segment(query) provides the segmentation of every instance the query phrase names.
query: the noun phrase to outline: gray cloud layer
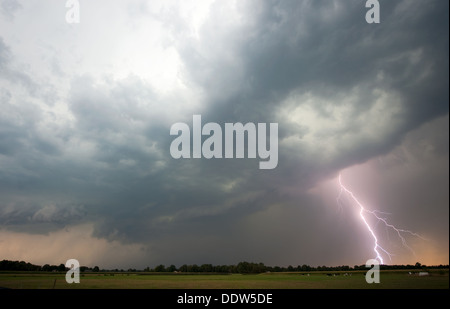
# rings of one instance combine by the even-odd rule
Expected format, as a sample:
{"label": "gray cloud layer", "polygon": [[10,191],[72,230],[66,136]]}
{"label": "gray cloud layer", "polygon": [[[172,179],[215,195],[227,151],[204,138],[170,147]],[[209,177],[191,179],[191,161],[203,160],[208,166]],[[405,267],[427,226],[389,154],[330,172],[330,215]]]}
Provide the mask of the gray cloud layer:
{"label": "gray cloud layer", "polygon": [[[423,129],[423,125],[448,114],[448,1],[381,1],[381,25],[368,25],[364,19],[366,8],[357,1],[240,1],[233,6],[222,1],[214,2],[194,36],[184,10],[176,5],[155,11],[149,4],[139,0],[128,4],[120,16],[136,24],[154,19],[163,30],[161,49],[176,51],[180,64],[177,74],[182,87],[164,92],[145,77],[133,74],[118,78],[89,65],[93,59],[106,68],[114,68],[116,50],[108,47],[122,44],[106,35],[97,43],[99,50],[91,49],[81,52],[90,42],[89,31],[102,34],[109,22],[90,19],[94,4],[85,4],[80,28],[59,27],[68,36],[62,40],[56,31],[31,43],[53,55],[44,61],[49,71],[39,71],[41,60],[22,59],[24,42],[28,36],[20,26],[20,15],[29,8],[14,1],[2,1],[2,11],[13,30],[0,30],[0,224],[10,230],[43,233],[76,223],[94,222],[94,236],[131,243],[147,244],[153,248],[144,263],[231,263],[246,259],[275,263],[337,264],[363,260],[368,252],[347,255],[335,251],[341,238],[351,237],[353,229],[330,227],[332,216],[321,198],[309,191],[323,181],[335,177],[338,171],[380,157],[390,158],[401,147],[418,156],[423,145],[429,146],[431,155],[416,160],[413,164],[431,164],[430,183],[448,181],[448,174],[431,167],[436,160],[448,164],[448,136],[441,132],[448,122],[440,120]],[[170,157],[170,125],[180,121],[191,124],[193,114],[201,114],[204,122],[278,122],[280,130],[279,163],[275,171],[258,170],[258,160],[175,160]],[[433,208],[433,219],[448,214],[448,190],[439,186]],[[388,191],[386,201],[402,205],[411,201],[407,195]],[[406,212],[415,225],[423,213],[416,203]],[[73,49],[64,49],[69,39],[87,44]],[[435,234],[448,230],[448,221],[443,220]],[[112,4],[103,8],[119,17]],[[122,40],[132,33],[125,31],[116,35]],[[399,175],[406,173],[399,162]],[[397,218],[406,226],[410,220]],[[410,188],[424,185],[420,180]],[[431,226],[420,226],[425,232]]]}

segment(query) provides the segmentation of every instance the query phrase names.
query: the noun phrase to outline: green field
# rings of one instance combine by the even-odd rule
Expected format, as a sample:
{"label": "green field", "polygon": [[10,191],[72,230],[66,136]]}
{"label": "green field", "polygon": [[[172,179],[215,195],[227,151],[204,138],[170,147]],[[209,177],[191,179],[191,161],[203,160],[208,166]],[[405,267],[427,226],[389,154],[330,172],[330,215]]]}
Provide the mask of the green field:
{"label": "green field", "polygon": [[271,273],[246,275],[238,274],[225,275],[221,274],[165,274],[143,273],[82,273],[79,284],[68,284],[65,280],[65,273],[38,273],[6,272],[0,273],[0,287],[15,289],[141,289],[449,289],[449,270],[431,271],[429,276],[410,275],[407,271],[381,271],[379,284],[366,284],[364,272],[333,272],[336,276],[329,276],[325,273],[320,272],[304,273]]}

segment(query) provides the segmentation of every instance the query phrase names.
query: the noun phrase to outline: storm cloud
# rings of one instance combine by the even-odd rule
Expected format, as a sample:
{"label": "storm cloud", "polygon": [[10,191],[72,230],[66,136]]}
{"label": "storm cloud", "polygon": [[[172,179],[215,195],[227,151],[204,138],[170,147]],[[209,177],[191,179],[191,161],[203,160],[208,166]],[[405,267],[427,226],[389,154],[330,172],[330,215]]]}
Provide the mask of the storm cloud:
{"label": "storm cloud", "polygon": [[[372,208],[390,213],[389,221],[425,236],[429,241],[411,238],[415,254],[401,248],[392,263],[448,263],[448,78],[449,72],[448,1],[380,1],[381,24],[367,24],[364,1],[144,1],[80,1],[80,24],[66,23],[64,2],[1,1],[0,45],[0,257],[11,259],[27,258],[36,263],[64,263],[63,259],[76,258],[110,268],[146,267],[158,264],[225,264],[248,260],[273,265],[361,265],[372,256],[371,242],[349,209],[340,213],[335,199],[339,190],[336,183],[339,172]],[[192,125],[192,115],[201,114],[203,123],[279,123],[279,157],[277,169],[259,170],[259,159],[173,159],[170,155],[170,127],[179,121]],[[47,244],[53,236],[60,245],[35,256],[25,249],[31,240]],[[89,252],[90,243],[100,243],[103,251]],[[65,238],[74,244],[72,251],[63,246]],[[113,250],[122,252],[112,259]]]}

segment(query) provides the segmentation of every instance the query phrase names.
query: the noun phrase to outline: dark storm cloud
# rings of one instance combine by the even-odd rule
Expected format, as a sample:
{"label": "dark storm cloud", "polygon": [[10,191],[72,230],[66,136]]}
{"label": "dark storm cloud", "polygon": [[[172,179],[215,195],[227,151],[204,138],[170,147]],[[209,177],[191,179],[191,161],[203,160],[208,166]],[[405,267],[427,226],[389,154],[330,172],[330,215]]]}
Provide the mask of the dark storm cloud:
{"label": "dark storm cloud", "polygon": [[[260,255],[262,260],[288,262],[284,255],[290,242],[298,241],[311,250],[289,249],[313,265],[316,252],[326,252],[318,261],[323,264],[336,247],[331,244],[338,236],[326,232],[333,215],[322,216],[322,201],[307,192],[316,184],[342,169],[388,153],[398,146],[408,132],[437,117],[448,114],[448,1],[380,1],[382,10],[381,25],[370,25],[365,22],[366,9],[361,1],[239,1],[233,9],[221,0],[214,3],[196,38],[188,34],[183,16],[175,10],[163,11],[157,17],[172,33],[171,39],[183,64],[182,78],[201,89],[203,102],[195,113],[201,114],[203,123],[248,122],[278,122],[280,130],[279,163],[275,170],[259,171],[257,160],[246,159],[234,160],[176,160],[170,157],[170,125],[182,121],[192,126],[192,109],[187,113],[180,112],[179,97],[162,94],[138,76],[116,79],[87,73],[70,79],[70,89],[65,98],[69,115],[63,125],[53,124],[44,129],[50,115],[33,102],[46,97],[28,74],[14,70],[10,64],[15,56],[0,37],[0,79],[15,87],[24,88],[28,96],[21,97],[6,87],[0,87],[0,150],[2,166],[0,170],[0,223],[8,228],[37,233],[54,230],[73,223],[94,222],[94,236],[120,240],[126,243],[150,243],[157,252],[155,260],[168,263],[214,263],[230,263]],[[315,238],[304,237],[301,242],[295,237],[320,231]],[[13,8],[14,1],[2,1],[2,7]],[[444,142],[440,139],[432,144],[439,149]],[[271,250],[263,254],[269,243]]]}
{"label": "dark storm cloud", "polygon": [[[377,28],[366,24],[360,3],[353,2],[334,6],[327,2],[257,2],[244,4],[242,10],[257,8],[251,18],[242,25],[224,27],[231,22],[221,3],[214,4],[208,21],[202,27],[199,40],[180,37],[179,48],[190,75],[208,94],[206,109],[202,114],[205,120],[219,122],[238,121],[268,122],[277,120],[275,110],[292,91],[322,93],[331,98],[350,91],[355,87],[361,87],[361,93],[351,112],[356,116],[374,105],[378,97],[370,92],[375,87],[398,94],[401,108],[394,116],[401,119],[399,126],[392,131],[392,135],[377,141],[356,141],[326,164],[314,161],[305,153],[289,153],[280,147],[280,166],[264,175],[250,161],[175,162],[169,159],[164,175],[172,175],[165,180],[172,184],[170,190],[157,189],[155,194],[148,195],[149,200],[155,200],[164,207],[146,212],[145,221],[160,215],[162,221],[155,220],[151,226],[172,225],[174,230],[195,217],[213,221],[216,233],[227,231],[225,220],[210,217],[216,214],[232,213],[235,218],[248,215],[257,209],[263,208],[280,200],[280,190],[286,186],[297,186],[299,191],[306,190],[320,179],[342,168],[387,152],[398,143],[408,130],[438,115],[448,113],[448,92],[444,78],[448,72],[445,56],[448,52],[448,37],[444,29],[445,13],[440,4],[408,7],[403,3],[383,5],[383,21],[387,26]],[[222,190],[216,185],[235,181],[240,185],[227,192]],[[346,131],[357,131],[361,130],[349,116]],[[296,133],[279,121],[285,138]],[[377,74],[383,74],[383,80],[377,80]],[[248,192],[254,193],[251,198],[244,195]],[[148,180],[143,180],[143,188]]]}
{"label": "dark storm cloud", "polygon": [[[436,1],[430,4],[408,5],[404,2],[383,2],[383,23],[380,27],[367,24],[363,18],[365,11],[359,2],[299,1],[264,2],[246,2],[243,8],[254,12],[242,27],[237,27],[233,33],[221,32],[220,26],[229,22],[227,13],[221,16],[220,3],[214,7],[207,23],[203,26],[200,40],[183,41],[181,48],[191,74],[211,95],[208,108],[210,116],[215,119],[264,120],[270,120],[273,111],[294,89],[303,92],[326,92],[329,97],[342,91],[350,92],[352,87],[365,86],[366,96],[355,104],[356,111],[368,109],[375,102],[369,91],[376,87],[399,92],[406,103],[400,116],[412,122],[412,126],[448,111],[448,91],[445,84],[448,73],[448,36],[445,30],[448,23],[445,10],[441,9],[445,3]],[[383,81],[376,81],[378,73],[383,73]],[[393,137],[394,141],[398,143],[398,137]],[[397,134],[404,134],[405,128]]]}
{"label": "dark storm cloud", "polygon": [[[313,176],[319,172],[323,176],[327,173],[386,152],[399,143],[404,134],[413,128],[437,116],[448,112],[448,51],[447,16],[442,6],[448,5],[438,1],[428,4],[408,4],[404,2],[381,2],[383,23],[376,26],[367,24],[364,19],[365,9],[359,1],[342,2],[316,1],[251,2],[241,3],[236,12],[228,12],[222,3],[214,3],[208,20],[201,28],[200,39],[184,37],[182,31],[178,41],[179,49],[190,74],[209,96],[203,118],[220,123],[231,121],[280,122],[280,138],[299,135],[300,139],[309,130],[305,126],[292,124],[277,118],[276,111],[285,104],[283,100],[294,92],[299,95],[309,93],[330,99],[350,94],[356,87],[358,94],[356,102],[351,102],[351,111],[346,120],[349,124],[335,132],[326,132],[328,136],[359,131],[364,122],[356,123],[352,119],[374,107],[380,97],[371,91],[377,89],[396,94],[401,108],[392,115],[386,115],[386,119],[391,116],[402,121],[388,136],[383,136],[376,141],[364,138],[356,139],[326,165],[322,162],[311,162],[303,148],[294,153],[289,149],[280,148],[279,180],[283,183],[293,181],[288,175],[294,166],[295,175],[310,179],[312,184],[318,179]],[[318,102],[311,107],[326,120],[333,121],[334,113],[326,114],[327,107]],[[246,18],[238,24],[233,24],[234,16],[242,13]],[[305,102],[297,101],[290,109],[300,106]]]}

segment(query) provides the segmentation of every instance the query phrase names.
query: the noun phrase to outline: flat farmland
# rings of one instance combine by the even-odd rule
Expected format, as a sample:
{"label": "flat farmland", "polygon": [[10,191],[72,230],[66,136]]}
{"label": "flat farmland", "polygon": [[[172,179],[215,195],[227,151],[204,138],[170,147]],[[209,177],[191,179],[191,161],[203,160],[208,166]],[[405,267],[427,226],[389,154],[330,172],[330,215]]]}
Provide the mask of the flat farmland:
{"label": "flat farmland", "polygon": [[417,273],[411,274],[407,271],[398,271],[390,270],[380,272],[380,283],[368,284],[365,280],[365,272],[358,271],[325,273],[321,272],[301,273],[286,273],[242,274],[187,274],[181,273],[167,274],[136,272],[138,273],[81,273],[79,284],[68,284],[65,279],[65,273],[40,273],[6,272],[0,273],[0,287],[12,289],[449,289],[449,270],[431,271],[428,276],[418,276]]}

